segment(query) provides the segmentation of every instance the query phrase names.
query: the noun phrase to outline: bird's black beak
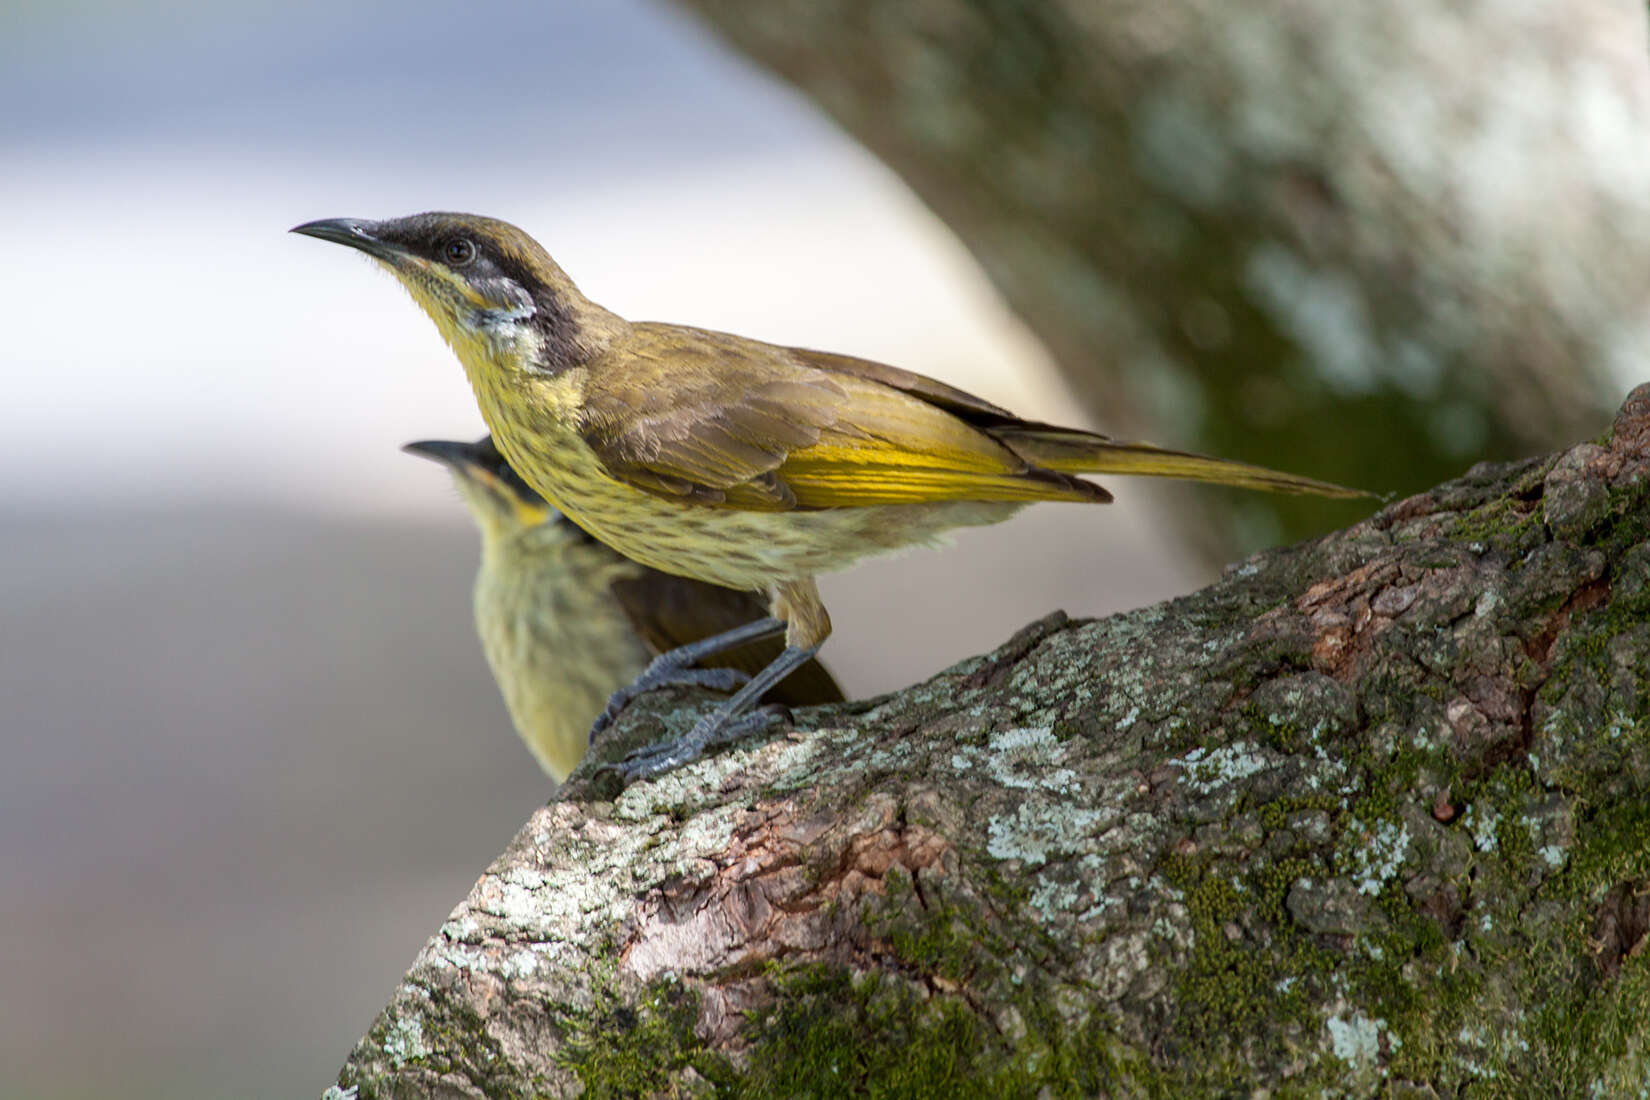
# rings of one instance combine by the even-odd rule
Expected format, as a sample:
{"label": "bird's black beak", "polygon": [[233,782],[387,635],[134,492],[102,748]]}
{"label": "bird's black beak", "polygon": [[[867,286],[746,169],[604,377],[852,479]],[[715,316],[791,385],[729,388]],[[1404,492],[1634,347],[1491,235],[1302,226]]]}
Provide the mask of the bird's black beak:
{"label": "bird's black beak", "polygon": [[526,507],[548,509],[543,497],[526,483],[508,464],[488,436],[474,442],[427,440],[410,443],[401,447],[404,452],[427,458],[447,466],[451,471],[488,490],[500,500],[516,508]]}
{"label": "bird's black beak", "polygon": [[359,219],[340,218],[312,221],[294,227],[291,232],[349,246],[381,260],[394,261],[402,258],[408,253],[401,246],[384,240],[377,234],[381,223]]}
{"label": "bird's black beak", "polygon": [[401,448],[404,452],[433,460],[455,469],[466,469],[486,466],[481,461],[475,444],[456,441],[434,440],[424,440],[406,444]]}

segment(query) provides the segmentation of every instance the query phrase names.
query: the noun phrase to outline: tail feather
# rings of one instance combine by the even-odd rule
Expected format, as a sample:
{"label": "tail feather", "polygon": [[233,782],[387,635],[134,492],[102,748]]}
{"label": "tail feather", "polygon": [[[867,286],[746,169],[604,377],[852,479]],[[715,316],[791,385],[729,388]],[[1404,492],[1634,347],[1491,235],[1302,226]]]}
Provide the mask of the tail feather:
{"label": "tail feather", "polygon": [[1155,446],[1147,443],[1115,440],[1093,433],[1041,425],[1005,425],[992,430],[992,434],[1031,463],[1065,474],[1115,474],[1174,478],[1265,491],[1343,498],[1369,497],[1373,494],[1310,478],[1243,463]]}

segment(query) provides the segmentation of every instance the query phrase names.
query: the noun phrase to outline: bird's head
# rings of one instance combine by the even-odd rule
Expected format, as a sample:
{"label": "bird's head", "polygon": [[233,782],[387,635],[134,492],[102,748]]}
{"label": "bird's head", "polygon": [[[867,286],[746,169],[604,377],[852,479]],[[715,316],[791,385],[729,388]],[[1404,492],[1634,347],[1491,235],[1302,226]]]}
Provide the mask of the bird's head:
{"label": "bird's head", "polygon": [[588,301],[542,247],[521,229],[497,219],[468,214],[430,212],[381,221],[342,218],[313,221],[295,227],[292,232],[347,245],[372,257],[394,274],[431,318],[468,367],[474,356],[553,373],[584,360],[602,339],[603,321],[612,316]]}
{"label": "bird's head", "polygon": [[402,447],[404,451],[441,463],[449,469],[484,536],[489,542],[541,524],[559,515],[546,501],[520,478],[487,436],[473,443],[433,440],[410,443]]}

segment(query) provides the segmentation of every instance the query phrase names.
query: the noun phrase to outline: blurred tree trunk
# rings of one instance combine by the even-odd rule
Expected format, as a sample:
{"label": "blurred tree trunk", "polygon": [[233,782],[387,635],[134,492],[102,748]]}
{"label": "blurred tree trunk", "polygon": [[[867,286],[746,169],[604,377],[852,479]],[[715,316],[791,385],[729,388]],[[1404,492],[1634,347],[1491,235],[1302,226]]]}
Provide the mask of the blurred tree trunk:
{"label": "blurred tree trunk", "polygon": [[[589,765],[531,820],[424,949],[329,1097],[950,1096],[1470,1095],[1628,1096],[1650,1087],[1650,775],[1650,385],[1636,390],[1605,443],[1471,473],[1322,540],[1256,556],[1196,595],[1100,621],[1040,620],[1000,649],[891,697],[801,713],[802,728],[624,789]],[[627,712],[607,756],[701,712],[653,698]]]}
{"label": "blurred tree trunk", "polygon": [[[1515,0],[1254,3],[1229,0],[901,0],[680,0],[745,53],[796,85],[895,170],[950,225],[1050,350],[1100,426],[1386,491],[1416,492],[1478,459],[1527,455],[1600,430],[1620,393],[1609,365],[1650,361],[1650,71],[1642,7],[1604,0],[1550,6]],[[1204,506],[1192,513],[1206,549],[1229,550],[1234,529],[1248,548],[1324,529],[1326,511],[1317,503],[1244,495],[1220,525]]]}

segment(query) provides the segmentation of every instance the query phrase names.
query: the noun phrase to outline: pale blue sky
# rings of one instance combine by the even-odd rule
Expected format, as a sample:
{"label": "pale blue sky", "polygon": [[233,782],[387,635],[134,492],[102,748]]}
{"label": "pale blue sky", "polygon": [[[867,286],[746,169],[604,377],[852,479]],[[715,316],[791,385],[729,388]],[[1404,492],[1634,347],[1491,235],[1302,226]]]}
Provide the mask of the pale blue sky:
{"label": "pale blue sky", "polygon": [[530,3],[320,3],[302,0],[293,4],[185,3],[135,5],[11,4],[0,16],[0,101],[22,108],[0,114],[0,148],[25,150],[119,144],[358,158],[406,170],[442,168],[511,169],[549,170],[583,180],[602,179],[615,168],[667,171],[692,161],[816,140],[824,124],[774,84],[753,95],[758,78],[726,54],[705,49],[706,35],[675,11],[636,0]]}

